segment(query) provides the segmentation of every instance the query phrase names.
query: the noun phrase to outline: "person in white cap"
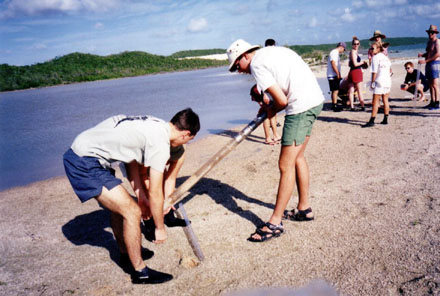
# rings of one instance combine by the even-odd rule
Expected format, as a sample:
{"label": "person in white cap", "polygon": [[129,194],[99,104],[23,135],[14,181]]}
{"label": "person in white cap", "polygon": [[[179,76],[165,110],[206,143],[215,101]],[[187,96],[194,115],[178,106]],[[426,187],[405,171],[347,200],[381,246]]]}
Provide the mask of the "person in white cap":
{"label": "person in white cap", "polygon": [[[297,221],[312,221],[314,217],[309,202],[309,168],[304,153],[310,138],[313,124],[323,108],[324,95],[314,75],[309,67],[300,56],[290,49],[284,47],[272,46],[261,48],[240,39],[231,44],[227,50],[228,59],[230,63],[229,70],[243,73],[252,74],[261,90],[271,95],[274,103],[266,109],[269,119],[283,109],[286,113],[281,144],[282,144],[279,161],[280,179],[275,208],[268,222],[258,227],[248,240],[254,242],[262,242],[281,235],[284,231],[282,218]],[[297,208],[290,211],[285,211],[294,189],[295,180],[296,181],[299,197]]]}

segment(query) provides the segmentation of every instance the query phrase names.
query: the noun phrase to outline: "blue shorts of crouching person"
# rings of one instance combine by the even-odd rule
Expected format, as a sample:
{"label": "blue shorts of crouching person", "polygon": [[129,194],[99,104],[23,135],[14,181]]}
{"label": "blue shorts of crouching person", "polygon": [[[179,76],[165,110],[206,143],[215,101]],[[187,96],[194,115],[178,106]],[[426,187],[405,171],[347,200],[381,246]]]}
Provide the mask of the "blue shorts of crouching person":
{"label": "blue shorts of crouching person", "polygon": [[74,191],[81,201],[81,202],[85,202],[90,199],[100,195],[103,187],[105,187],[110,190],[123,182],[116,178],[114,170],[105,168],[100,164],[98,159],[93,157],[81,157],[74,153],[72,149],[69,149],[63,156],[64,167],[68,178]]}
{"label": "blue shorts of crouching person", "polygon": [[440,77],[440,61],[436,60],[426,64],[425,73],[426,71],[426,78],[430,81],[432,80]]}

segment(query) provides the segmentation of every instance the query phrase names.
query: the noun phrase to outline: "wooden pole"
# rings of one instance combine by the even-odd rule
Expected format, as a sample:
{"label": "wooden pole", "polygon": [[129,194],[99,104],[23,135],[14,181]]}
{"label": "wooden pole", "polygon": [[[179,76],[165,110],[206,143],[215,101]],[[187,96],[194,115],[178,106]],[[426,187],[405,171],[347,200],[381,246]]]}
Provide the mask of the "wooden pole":
{"label": "wooden pole", "polygon": [[263,122],[267,117],[266,113],[260,114],[251,122],[244,128],[240,132],[236,137],[229,142],[213,156],[203,165],[190,177],[175,190],[169,197],[165,199],[164,205],[164,209],[169,207],[181,200],[188,191],[203,177],[219,162],[227,155],[240,143]]}
{"label": "wooden pole", "polygon": [[175,211],[176,216],[181,219],[185,220],[186,225],[183,229],[189,243],[194,253],[200,261],[204,261],[204,255],[199,244],[190,222],[185,211],[182,203],[179,203],[179,207],[177,211]]}

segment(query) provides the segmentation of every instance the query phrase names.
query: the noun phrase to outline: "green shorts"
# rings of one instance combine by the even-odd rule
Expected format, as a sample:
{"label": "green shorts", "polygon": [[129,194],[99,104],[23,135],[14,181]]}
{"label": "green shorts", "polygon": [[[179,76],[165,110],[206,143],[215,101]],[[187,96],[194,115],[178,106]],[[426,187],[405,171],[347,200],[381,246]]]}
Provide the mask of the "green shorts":
{"label": "green shorts", "polygon": [[301,113],[297,114],[290,115],[286,115],[285,118],[283,129],[282,139],[281,144],[284,146],[289,146],[294,144],[294,141],[296,146],[300,145],[304,143],[306,137],[311,135],[312,128],[315,121],[323,108],[323,104],[319,105]]}

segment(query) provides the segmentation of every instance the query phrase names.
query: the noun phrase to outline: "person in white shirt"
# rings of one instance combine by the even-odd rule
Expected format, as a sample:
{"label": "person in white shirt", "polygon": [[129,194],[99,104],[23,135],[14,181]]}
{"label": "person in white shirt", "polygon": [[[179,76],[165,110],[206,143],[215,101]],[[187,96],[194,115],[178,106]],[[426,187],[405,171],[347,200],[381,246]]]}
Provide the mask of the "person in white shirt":
{"label": "person in white shirt", "polygon": [[[278,111],[285,110],[286,114],[284,122],[279,163],[280,173],[280,179],[275,208],[271,217],[267,223],[258,227],[248,240],[254,242],[262,242],[281,235],[285,231],[282,222],[283,218],[296,221],[311,221],[314,217],[309,202],[309,168],[304,153],[310,138],[313,124],[322,110],[324,100],[324,96],[316,78],[309,67],[300,56],[290,49],[284,47],[272,46],[259,49],[259,46],[253,46],[244,40],[240,39],[232,43],[227,50],[228,59],[230,63],[229,70],[233,72],[237,70],[242,73],[252,74],[261,90],[271,95],[274,103],[266,109],[269,118],[273,117]],[[296,181],[299,197],[297,208],[289,212],[285,211],[294,189]]]}
{"label": "person in white shirt", "polygon": [[338,43],[336,48],[331,51],[328,57],[327,70],[327,77],[329,84],[329,88],[331,92],[332,106],[332,110],[336,112],[342,111],[341,108],[338,108],[337,103],[340,82],[342,78],[341,71],[340,56],[346,49],[346,44],[343,42]]}
{"label": "person in white shirt", "polygon": [[370,87],[373,92],[373,102],[372,113],[369,121],[361,127],[369,127],[374,126],[374,122],[378,112],[379,107],[380,99],[382,99],[384,107],[384,116],[383,120],[380,124],[388,124],[388,118],[390,109],[388,100],[391,87],[391,63],[387,56],[386,57],[383,53],[384,48],[381,42],[376,42],[372,44],[372,53],[373,55],[371,69],[371,85]]}

